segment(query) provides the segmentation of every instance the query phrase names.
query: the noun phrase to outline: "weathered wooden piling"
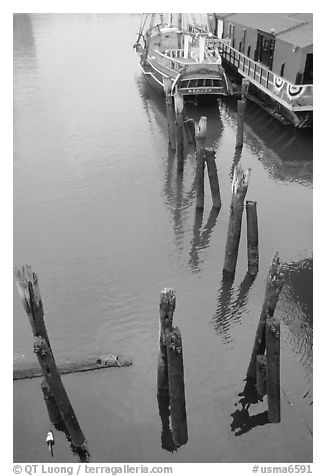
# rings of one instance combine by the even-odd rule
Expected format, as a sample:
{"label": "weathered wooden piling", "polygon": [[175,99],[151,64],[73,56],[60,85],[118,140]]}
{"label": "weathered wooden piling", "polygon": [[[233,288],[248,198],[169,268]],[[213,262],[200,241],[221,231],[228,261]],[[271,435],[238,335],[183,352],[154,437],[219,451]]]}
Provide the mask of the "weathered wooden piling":
{"label": "weathered wooden piling", "polygon": [[184,149],[183,126],[183,111],[184,103],[182,94],[177,91],[174,94],[174,102],[176,118],[176,144],[177,166],[177,172],[179,173],[183,172],[184,162]]}
{"label": "weathered wooden piling", "polygon": [[55,399],[52,393],[50,388],[45,379],[42,379],[41,383],[41,387],[46,405],[50,421],[56,428],[61,430],[65,429],[63,420]]}
{"label": "weathered wooden piling", "polygon": [[166,102],[167,119],[168,125],[169,143],[172,150],[176,150],[175,124],[175,117],[173,105],[173,100],[171,92],[172,90],[172,78],[163,76],[163,85],[165,94]]}
{"label": "weathered wooden piling", "polygon": [[171,289],[165,288],[161,293],[160,297],[159,312],[160,318],[159,322],[160,326],[159,331],[159,348],[157,372],[157,392],[161,397],[169,395],[168,371],[167,362],[166,339],[165,330],[172,328],[173,316],[175,308],[176,298],[175,292]]}
{"label": "weathered wooden piling", "polygon": [[22,300],[23,306],[28,316],[34,336],[42,336],[46,341],[51,350],[51,347],[44,319],[44,312],[39,287],[38,278],[36,274],[28,264],[19,269],[14,267],[14,272],[16,280],[17,289]]}
{"label": "weathered wooden piling", "polygon": [[257,202],[253,201],[246,201],[247,232],[247,243],[248,265],[248,273],[252,275],[256,275],[258,273],[259,265],[258,236],[258,231],[257,208]]}
{"label": "weathered wooden piling", "polygon": [[53,355],[47,343],[43,337],[38,336],[34,338],[34,351],[36,354],[43,372],[46,381],[56,402],[63,419],[68,432],[71,438],[72,442],[75,446],[81,446],[85,443],[85,438],[79,424],[76,416],[72,407],[58,371],[55,362]]}
{"label": "weathered wooden piling", "polygon": [[196,176],[196,187],[197,191],[196,206],[197,209],[204,209],[204,181],[205,159],[205,143],[206,139],[207,119],[205,116],[202,116],[199,121],[199,122],[195,124],[196,148],[197,152],[196,157],[197,157]]}
{"label": "weathered wooden piling", "polygon": [[257,329],[249,365],[247,371],[247,378],[256,381],[256,361],[257,355],[263,355],[266,347],[266,322],[267,318],[273,317],[278,298],[283,286],[283,275],[280,270],[280,260],[277,252],[276,252],[271,263],[266,283],[266,288],[264,301]]}
{"label": "weathered wooden piling", "polygon": [[24,308],[28,315],[34,336],[34,349],[46,381],[55,400],[64,421],[66,428],[70,435],[72,443],[77,447],[81,446],[85,443],[85,438],[81,429],[66,392],[60,377],[50,345],[43,317],[44,315],[42,302],[39,288],[37,275],[32,270],[30,266],[23,266],[21,270],[15,269],[16,282],[19,293],[22,299]]}
{"label": "weathered wooden piling", "polygon": [[184,445],[188,440],[188,436],[186,410],[185,397],[184,378],[183,357],[181,333],[178,327],[171,329],[167,328],[165,332],[166,338],[167,359],[168,367],[169,392],[170,402],[171,423],[173,440],[178,445]]}
{"label": "weathered wooden piling", "polygon": [[196,143],[195,128],[195,123],[193,119],[192,118],[188,118],[185,112],[184,112],[183,116],[184,120],[184,126],[186,133],[188,142],[191,143],[195,144]]}
{"label": "weathered wooden piling", "polygon": [[247,192],[250,173],[250,168],[245,173],[239,163],[235,168],[232,185],[232,195],[228,231],[225,254],[224,265],[223,272],[225,276],[230,276],[234,275],[236,267],[241,230],[243,207],[244,198]]}
{"label": "weathered wooden piling", "polygon": [[266,356],[264,355],[257,355],[256,360],[256,381],[257,393],[259,398],[262,399],[265,394],[266,396]]}
{"label": "weathered wooden piling", "polygon": [[266,318],[266,380],[267,378],[266,388],[268,407],[268,417],[270,422],[275,423],[279,423],[281,418],[280,401],[280,320],[279,316],[275,314],[271,315],[269,314]]}
{"label": "weathered wooden piling", "polygon": [[205,148],[205,157],[209,179],[211,191],[213,206],[218,209],[221,208],[221,202],[219,182],[218,178],[217,169],[215,161],[215,150],[212,148]]}
{"label": "weathered wooden piling", "polygon": [[237,124],[236,147],[237,148],[242,148],[243,144],[243,131],[244,119],[246,107],[246,96],[248,92],[250,81],[246,79],[242,79],[242,87],[241,100],[237,100],[237,107],[238,115]]}

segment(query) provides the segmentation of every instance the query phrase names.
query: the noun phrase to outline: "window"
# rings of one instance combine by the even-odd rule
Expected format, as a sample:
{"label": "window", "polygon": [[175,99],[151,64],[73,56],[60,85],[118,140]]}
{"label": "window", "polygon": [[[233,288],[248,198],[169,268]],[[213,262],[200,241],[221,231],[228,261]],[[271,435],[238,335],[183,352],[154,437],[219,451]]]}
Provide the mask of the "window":
{"label": "window", "polygon": [[285,62],[284,61],[281,65],[280,72],[280,76],[283,77],[284,75]]}

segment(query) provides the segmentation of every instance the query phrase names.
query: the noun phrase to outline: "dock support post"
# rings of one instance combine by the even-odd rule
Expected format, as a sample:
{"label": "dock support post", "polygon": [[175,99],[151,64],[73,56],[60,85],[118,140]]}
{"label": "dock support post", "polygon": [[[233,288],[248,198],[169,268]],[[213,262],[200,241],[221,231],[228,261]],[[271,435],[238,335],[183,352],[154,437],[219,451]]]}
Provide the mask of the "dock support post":
{"label": "dock support post", "polygon": [[44,378],[43,378],[41,382],[41,387],[46,405],[50,421],[57,429],[64,429],[64,423],[60,412],[54,397],[51,391],[49,386]]}
{"label": "dock support post", "polygon": [[245,78],[242,79],[242,85],[241,98],[242,99],[237,101],[238,116],[237,123],[236,148],[242,148],[243,144],[243,129],[244,119],[246,108],[246,103],[247,101],[246,96],[247,96],[250,84],[250,80]]}
{"label": "dock support post", "polygon": [[172,79],[164,76],[163,79],[163,85],[165,94],[166,102],[167,119],[168,125],[169,143],[172,150],[176,150],[175,124],[175,117],[173,107],[173,101],[171,92],[172,86]]}
{"label": "dock support post", "polygon": [[22,299],[24,308],[28,315],[34,336],[34,349],[43,372],[44,377],[55,400],[73,444],[77,447],[83,446],[85,439],[64,387],[54,359],[45,325],[43,307],[38,282],[38,278],[35,272],[33,272],[31,267],[26,265],[19,270],[15,268],[15,273],[17,288]]}
{"label": "dock support post", "polygon": [[196,148],[197,151],[196,156],[197,160],[196,173],[196,187],[197,191],[196,208],[199,209],[204,209],[204,181],[205,159],[205,150],[204,150],[206,138],[207,122],[207,118],[204,116],[202,116],[199,121],[199,122],[195,124]]}
{"label": "dock support post", "polygon": [[184,126],[186,133],[188,142],[194,144],[196,143],[195,132],[195,124],[193,119],[192,118],[188,118],[185,112],[183,114]]}
{"label": "dock support post", "polygon": [[243,203],[248,187],[250,172],[249,168],[245,173],[239,163],[235,168],[232,185],[232,193],[229,222],[228,231],[225,254],[223,273],[226,276],[233,276],[235,272],[238,254],[239,243],[240,239],[243,208]]}
{"label": "dock support post", "polygon": [[213,207],[220,209],[221,207],[221,202],[219,182],[216,164],[215,159],[215,150],[212,148],[205,148],[205,157],[209,179],[212,197]]}
{"label": "dock support post", "polygon": [[174,95],[174,102],[176,118],[176,143],[177,165],[177,172],[182,174],[184,165],[184,149],[183,126],[183,111],[184,103],[182,94],[177,91]]}
{"label": "dock support post", "polygon": [[283,275],[280,270],[280,260],[277,252],[276,251],[270,266],[266,283],[265,297],[257,329],[249,365],[247,371],[247,378],[255,382],[256,378],[256,361],[257,355],[263,355],[266,347],[266,322],[267,318],[273,317],[278,298],[284,283]]}
{"label": "dock support post", "polygon": [[257,201],[246,201],[247,232],[247,243],[248,265],[248,273],[253,276],[258,273],[259,265],[258,239],[258,231],[257,208]]}
{"label": "dock support post", "polygon": [[157,372],[157,394],[163,397],[169,394],[168,374],[166,344],[166,338],[165,331],[172,328],[174,309],[175,311],[175,303],[176,299],[175,292],[171,289],[165,288],[161,293],[160,297],[159,312],[160,318],[159,325],[160,323],[159,334],[159,348]]}
{"label": "dock support post", "polygon": [[257,355],[256,360],[256,383],[257,393],[259,398],[262,399],[265,394],[266,396],[266,356],[264,355]]}
{"label": "dock support post", "polygon": [[188,436],[185,399],[184,377],[183,358],[181,334],[179,328],[176,327],[171,330],[167,328],[166,333],[166,347],[167,351],[168,373],[169,385],[170,407],[172,434],[174,443],[178,445],[184,445],[188,440]]}
{"label": "dock support post", "polygon": [[79,424],[61,379],[61,377],[57,369],[53,355],[47,343],[43,337],[37,336],[34,340],[34,351],[36,354],[47,383],[56,402],[61,414],[68,432],[71,438],[72,443],[77,447],[83,446],[85,442],[85,438]]}
{"label": "dock support post", "polygon": [[279,423],[281,418],[280,411],[280,317],[274,314],[275,315],[268,315],[266,319],[266,375],[267,381],[266,388],[268,407],[268,418],[271,423]]}

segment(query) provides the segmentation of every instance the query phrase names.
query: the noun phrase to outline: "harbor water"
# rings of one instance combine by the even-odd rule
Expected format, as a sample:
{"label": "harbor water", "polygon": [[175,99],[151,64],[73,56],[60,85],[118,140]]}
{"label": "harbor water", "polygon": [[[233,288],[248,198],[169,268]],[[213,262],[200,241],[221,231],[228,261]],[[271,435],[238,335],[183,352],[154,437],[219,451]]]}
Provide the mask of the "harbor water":
{"label": "harbor water", "polygon": [[[177,176],[175,155],[169,148],[164,98],[152,90],[141,74],[133,47],[140,22],[138,14],[15,14],[14,23],[14,265],[30,264],[38,275],[49,337],[56,360],[75,359],[92,354],[119,353],[132,357],[133,366],[63,376],[63,381],[87,441],[90,462],[311,462],[312,455],[312,132],[286,128],[251,102],[247,107],[242,154],[235,154],[236,101],[230,97],[187,107],[187,115],[197,120],[203,115],[207,117],[207,145],[215,148],[222,203],[219,214],[212,210],[208,176],[205,180],[205,206],[203,216],[196,213],[195,175],[196,159],[193,144],[186,144],[184,174]],[[269,264],[278,249],[286,281],[276,309],[281,319],[281,424],[268,424],[266,398],[245,410],[241,394],[263,300]],[[156,377],[160,290],[171,286],[176,292],[175,324],[181,329],[183,343],[186,401],[189,443],[172,452],[164,434],[156,396]],[[13,458],[15,462],[76,462],[80,458],[73,452],[63,433],[51,428],[38,378],[13,382]],[[232,171],[239,158],[244,169],[252,168],[247,199],[257,201],[259,229],[259,273],[253,281],[247,278],[246,221],[244,216],[236,274],[232,284],[221,281],[230,208]],[[13,308],[13,357],[14,363],[34,361],[32,331],[15,286]],[[55,432],[54,459],[46,448],[45,437],[50,428]]]}

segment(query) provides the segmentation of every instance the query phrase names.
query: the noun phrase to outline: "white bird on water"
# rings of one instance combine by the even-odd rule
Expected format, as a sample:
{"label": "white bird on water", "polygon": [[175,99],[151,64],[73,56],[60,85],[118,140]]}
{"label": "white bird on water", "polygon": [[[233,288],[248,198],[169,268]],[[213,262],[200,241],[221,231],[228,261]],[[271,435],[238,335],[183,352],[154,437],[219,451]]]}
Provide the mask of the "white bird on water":
{"label": "white bird on water", "polygon": [[49,450],[51,453],[51,454],[53,458],[53,450],[54,440],[54,436],[52,431],[49,431],[47,434],[46,438],[46,442],[48,446]]}

